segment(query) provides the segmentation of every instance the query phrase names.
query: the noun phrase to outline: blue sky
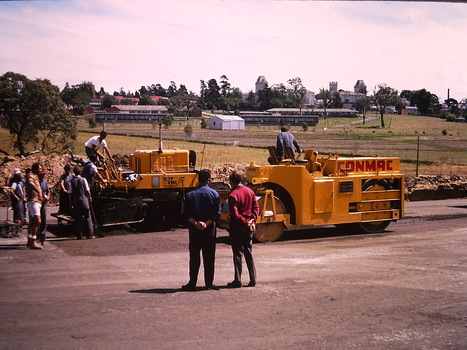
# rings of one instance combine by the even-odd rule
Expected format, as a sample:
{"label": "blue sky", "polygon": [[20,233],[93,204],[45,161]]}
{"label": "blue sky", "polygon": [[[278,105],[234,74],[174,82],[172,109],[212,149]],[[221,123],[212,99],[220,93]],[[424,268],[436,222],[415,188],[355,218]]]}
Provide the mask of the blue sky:
{"label": "blue sky", "polygon": [[329,88],[329,81],[338,81],[340,89],[351,90],[358,79],[364,80],[371,93],[377,84],[384,83],[400,91],[404,89],[414,90],[425,88],[444,101],[449,87],[451,96],[459,100],[467,97],[467,4],[428,2],[344,1],[197,1],[118,1],[0,1],[0,74],[10,71],[21,73],[30,78],[47,78],[62,89],[67,81],[72,85],[89,81],[111,93],[121,89],[133,92],[141,87],[158,83],[167,88],[171,81],[186,85],[189,90],[199,94],[200,80],[219,79],[223,75],[227,76],[231,84],[245,92],[252,90],[257,77],[264,74],[270,85],[286,82],[298,76],[309,90],[319,92],[319,88]]}

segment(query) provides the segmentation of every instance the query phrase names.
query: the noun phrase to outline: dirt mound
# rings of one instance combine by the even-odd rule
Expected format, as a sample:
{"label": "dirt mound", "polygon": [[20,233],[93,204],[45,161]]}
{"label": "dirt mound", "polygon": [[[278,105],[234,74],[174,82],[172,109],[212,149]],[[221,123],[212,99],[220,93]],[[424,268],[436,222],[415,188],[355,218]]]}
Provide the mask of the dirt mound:
{"label": "dirt mound", "polygon": [[1,204],[5,206],[7,198],[6,189],[2,186],[5,186],[10,176],[12,175],[15,168],[19,168],[23,173],[23,177],[26,168],[31,168],[32,164],[36,162],[42,163],[47,171],[45,177],[51,190],[51,198],[50,203],[58,203],[59,183],[59,177],[64,171],[63,169],[66,163],[69,162],[69,157],[54,155],[50,155],[48,156],[31,156],[24,158],[17,158],[8,156],[1,158],[0,169],[0,176],[2,180],[1,185],[2,185]]}
{"label": "dirt mound", "polygon": [[229,183],[228,178],[230,174],[232,171],[236,171],[240,173],[244,173],[245,169],[248,164],[248,163],[241,164],[227,163],[226,164],[218,165],[214,166],[211,170],[212,173],[213,181],[219,182],[223,182],[227,184]]}
{"label": "dirt mound", "polygon": [[456,198],[463,198],[467,197],[467,180],[465,177],[455,176],[450,176],[423,175],[410,179],[406,182],[406,199],[411,201],[430,200],[434,200]]}

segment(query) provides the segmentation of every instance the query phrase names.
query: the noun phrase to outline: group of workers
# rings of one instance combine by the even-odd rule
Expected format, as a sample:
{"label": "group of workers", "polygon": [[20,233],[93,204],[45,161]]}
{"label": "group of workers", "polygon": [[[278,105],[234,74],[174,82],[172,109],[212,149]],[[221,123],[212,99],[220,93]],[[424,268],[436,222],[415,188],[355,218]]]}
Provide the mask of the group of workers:
{"label": "group of workers", "polygon": [[[93,176],[99,176],[102,180],[95,164],[98,158],[104,156],[98,151],[101,146],[110,159],[112,158],[106,142],[106,132],[102,131],[99,136],[94,136],[85,143],[85,151],[89,160],[76,165],[72,168],[70,164],[66,164],[64,168],[65,172],[60,177],[60,187],[59,214],[72,214],[74,221],[74,230],[78,239],[82,239],[83,230],[88,238],[94,238],[92,218],[90,212],[91,193],[89,185],[93,182]],[[28,236],[27,247],[31,249],[42,249],[46,238],[46,204],[50,197],[50,189],[45,178],[47,171],[43,164],[37,162],[27,169],[24,178],[20,169],[14,169],[12,176],[6,180],[6,185],[9,189],[13,213],[13,221],[18,224],[28,224]]]}
{"label": "group of workers", "polygon": [[11,178],[7,179],[7,185],[10,189],[10,195],[13,212],[13,221],[18,224],[24,224],[28,223],[28,239],[27,246],[32,249],[42,249],[46,236],[46,227],[45,223],[46,213],[46,204],[50,196],[50,190],[45,175],[48,171],[39,163],[34,163],[30,168],[26,169],[26,175],[24,178],[20,169],[15,169]]}

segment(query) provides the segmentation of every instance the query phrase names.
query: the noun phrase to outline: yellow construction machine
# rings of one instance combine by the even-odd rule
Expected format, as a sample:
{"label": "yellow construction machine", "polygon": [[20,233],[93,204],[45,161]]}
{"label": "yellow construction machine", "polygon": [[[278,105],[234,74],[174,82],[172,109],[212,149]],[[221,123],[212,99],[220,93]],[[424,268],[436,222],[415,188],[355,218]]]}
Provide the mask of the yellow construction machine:
{"label": "yellow construction machine", "polygon": [[[400,171],[400,159],[392,157],[339,157],[336,153],[321,157],[316,150],[305,151],[303,159],[295,159],[292,149],[287,150],[288,159],[282,160],[278,158],[274,147],[269,147],[270,156],[268,165],[259,166],[252,162],[246,169],[245,176],[246,184],[256,192],[260,208],[260,215],[257,222],[257,229],[254,235],[256,239],[262,242],[274,241],[280,237],[284,230],[292,227],[334,225],[367,233],[377,233],[385,230],[390,223],[402,218],[404,210],[404,176]],[[228,228],[228,211],[226,203],[221,218],[221,227]]]}
{"label": "yellow construction machine", "polygon": [[104,182],[94,179],[92,187],[96,194],[93,198],[93,205],[97,222],[101,225],[106,226],[119,224],[140,222],[146,220],[151,223],[151,228],[162,227],[173,227],[180,223],[182,209],[185,193],[198,185],[197,173],[195,170],[196,152],[188,150],[137,150],[130,155],[130,169],[123,171],[115,168],[115,164],[107,160],[99,168],[100,175],[104,178]]}
{"label": "yellow construction machine", "polygon": [[[252,163],[245,169],[245,184],[256,192],[261,211],[257,222],[256,239],[263,242],[273,241],[279,238],[285,229],[293,227],[335,225],[368,233],[383,232],[391,222],[402,218],[404,211],[404,176],[400,171],[400,159],[392,157],[341,157],[336,154],[321,155],[315,150],[305,151],[303,159],[297,159],[290,148],[286,148],[286,159],[279,159],[275,147],[269,147],[269,165],[259,165]],[[105,181],[93,181],[93,206],[97,224],[104,226],[148,220],[151,228],[164,227],[169,228],[184,222],[181,217],[185,193],[193,189],[198,185],[196,165],[196,152],[187,150],[162,150],[161,135],[158,150],[139,150],[130,155],[130,169],[126,171],[116,169],[113,162],[104,161],[99,171]],[[228,229],[228,185],[214,187],[221,195],[224,204],[219,226]]]}
{"label": "yellow construction machine", "polygon": [[[149,229],[172,228],[183,223],[182,216],[182,210],[185,193],[198,186],[195,151],[175,149],[163,151],[161,135],[159,135],[159,148],[154,150],[137,150],[129,156],[129,169],[118,169],[110,159],[100,159],[97,165],[100,176],[96,177],[90,185],[92,194],[92,210],[94,225],[99,226],[108,226],[137,223],[145,221],[149,224]],[[73,220],[69,215],[56,214],[57,220],[69,222]],[[72,160],[83,165],[84,161],[75,159],[70,150]]]}

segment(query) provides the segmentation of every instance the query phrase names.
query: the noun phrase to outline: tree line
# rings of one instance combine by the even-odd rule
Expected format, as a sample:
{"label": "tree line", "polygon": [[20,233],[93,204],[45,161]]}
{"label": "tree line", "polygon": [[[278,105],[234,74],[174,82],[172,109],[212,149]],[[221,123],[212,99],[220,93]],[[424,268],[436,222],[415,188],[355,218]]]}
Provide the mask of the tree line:
{"label": "tree line", "polygon": [[[281,83],[266,87],[255,93],[251,91],[245,96],[239,88],[231,86],[227,76],[223,75],[218,79],[200,80],[200,93],[196,94],[189,90],[182,84],[178,86],[172,80],[166,89],[160,83],[142,87],[133,93],[125,92],[122,87],[119,92],[107,93],[102,86],[98,92],[91,81],[73,85],[66,84],[62,91],[47,79],[39,79],[31,80],[19,73],[8,72],[0,77],[0,126],[8,130],[14,138],[13,145],[21,155],[27,154],[26,145],[30,144],[46,153],[62,151],[68,148],[76,138],[76,120],[73,116],[81,115],[93,99],[100,100],[103,110],[119,104],[166,105],[171,115],[188,117],[194,109],[211,110],[219,110],[236,113],[243,110],[257,110],[262,111],[274,108],[308,108],[323,107],[325,111],[329,108],[342,108],[343,104],[338,91],[333,94],[323,87],[315,97],[321,105],[310,104],[307,100],[307,90],[299,77],[289,79],[286,84]],[[424,115],[440,115],[448,120],[467,115],[467,99],[459,101],[452,98],[445,101],[449,111],[440,114],[441,105],[437,96],[424,89],[414,91],[404,90],[401,93],[385,84],[380,84],[375,88],[373,96],[366,96],[358,100],[353,107],[364,114],[373,106],[377,107],[381,115],[381,127],[385,128],[384,115],[388,106],[393,106],[400,111],[403,107],[400,98],[405,98]],[[156,101],[153,96],[161,97]]]}

